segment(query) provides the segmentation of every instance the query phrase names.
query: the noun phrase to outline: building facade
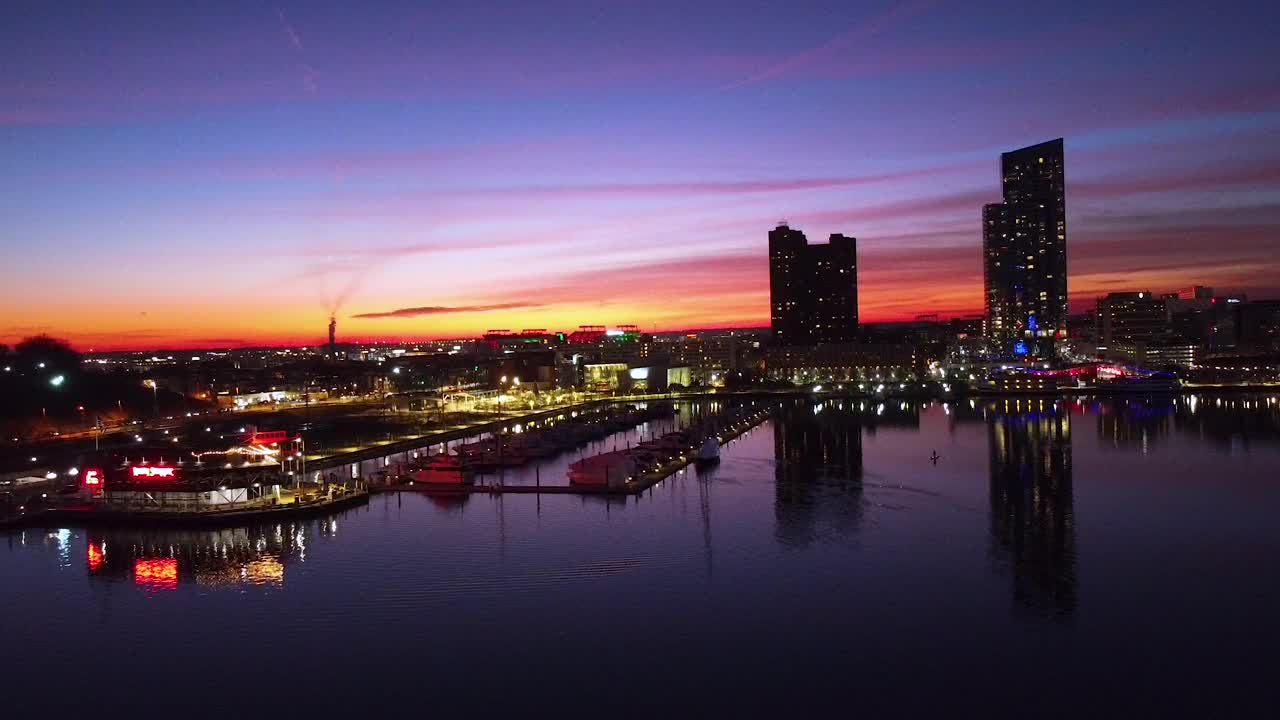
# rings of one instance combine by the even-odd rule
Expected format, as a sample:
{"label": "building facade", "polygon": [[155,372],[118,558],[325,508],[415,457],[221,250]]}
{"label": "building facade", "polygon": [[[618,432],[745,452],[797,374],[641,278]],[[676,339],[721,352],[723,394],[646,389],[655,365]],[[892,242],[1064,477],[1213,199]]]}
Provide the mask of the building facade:
{"label": "building facade", "polygon": [[1166,339],[1170,330],[1167,301],[1148,291],[1111,293],[1097,300],[1096,320],[1097,324],[1096,334],[1099,353],[1105,353],[1117,343],[1148,342]]}
{"label": "building facade", "polygon": [[1003,202],[983,206],[985,333],[994,351],[1001,355],[1053,355],[1054,340],[1068,335],[1065,185],[1063,142],[1062,138],[1001,154]]}
{"label": "building facade", "polygon": [[903,381],[916,379],[916,352],[910,344],[831,343],[809,346],[769,347],[765,354],[765,375],[769,380],[791,382],[798,385],[836,382]]}
{"label": "building facade", "polygon": [[769,232],[771,317],[771,334],[776,345],[809,345],[819,343],[846,343],[855,340],[858,327],[856,239],[839,233],[831,235],[828,243],[810,245],[802,232],[791,228],[784,223]]}

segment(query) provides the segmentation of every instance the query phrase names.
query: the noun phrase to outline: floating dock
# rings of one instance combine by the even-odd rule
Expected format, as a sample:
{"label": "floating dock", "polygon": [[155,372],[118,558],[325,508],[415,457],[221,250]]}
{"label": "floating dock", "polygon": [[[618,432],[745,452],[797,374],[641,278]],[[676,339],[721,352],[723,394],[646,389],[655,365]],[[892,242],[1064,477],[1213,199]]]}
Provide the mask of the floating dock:
{"label": "floating dock", "polygon": [[741,412],[704,420],[705,432],[690,432],[687,444],[657,450],[638,447],[629,450],[646,458],[645,462],[622,481],[612,484],[605,483],[535,484],[506,485],[498,481],[469,484],[406,483],[370,486],[373,492],[415,492],[442,496],[480,494],[548,494],[603,495],[637,495],[695,462],[698,447],[709,437],[715,437],[722,446],[760,424],[770,416],[771,406],[761,408],[743,408]]}

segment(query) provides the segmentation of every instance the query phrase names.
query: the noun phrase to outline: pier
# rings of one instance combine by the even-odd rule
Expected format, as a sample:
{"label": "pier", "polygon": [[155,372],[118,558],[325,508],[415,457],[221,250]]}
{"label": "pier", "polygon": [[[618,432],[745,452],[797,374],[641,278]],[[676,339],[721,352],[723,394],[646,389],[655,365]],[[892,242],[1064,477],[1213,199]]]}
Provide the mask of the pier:
{"label": "pier", "polygon": [[703,419],[698,423],[663,436],[683,435],[687,440],[677,443],[655,440],[622,450],[609,451],[592,457],[625,455],[634,466],[635,470],[614,483],[570,482],[566,484],[504,484],[500,476],[480,482],[451,484],[403,482],[370,485],[371,492],[414,492],[441,496],[479,494],[558,494],[623,496],[640,494],[695,462],[698,448],[706,439],[714,437],[720,445],[726,444],[755,427],[770,417],[772,404],[763,407],[736,408],[726,414]]}

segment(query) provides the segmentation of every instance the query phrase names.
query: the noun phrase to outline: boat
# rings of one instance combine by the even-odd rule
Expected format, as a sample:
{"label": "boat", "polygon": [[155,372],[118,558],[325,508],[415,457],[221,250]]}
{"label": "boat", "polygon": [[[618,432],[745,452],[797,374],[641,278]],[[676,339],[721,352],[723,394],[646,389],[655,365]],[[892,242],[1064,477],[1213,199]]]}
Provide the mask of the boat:
{"label": "boat", "polygon": [[1115,393],[1170,393],[1179,391],[1181,387],[1181,382],[1174,374],[1163,372],[1156,372],[1145,376],[1127,377],[1119,378],[1098,384],[1097,390]]}
{"label": "boat", "polygon": [[700,465],[706,465],[719,462],[720,458],[720,444],[719,439],[713,436],[706,439],[699,448],[695,457],[695,462]]}
{"label": "boat", "polygon": [[628,451],[615,451],[594,456],[577,461],[570,466],[568,475],[571,485],[591,485],[607,487],[620,487],[637,472],[637,463]]}
{"label": "boat", "polygon": [[410,482],[432,485],[460,486],[472,482],[469,470],[457,456],[445,454],[439,454],[430,457],[418,468],[410,471],[406,477]]}

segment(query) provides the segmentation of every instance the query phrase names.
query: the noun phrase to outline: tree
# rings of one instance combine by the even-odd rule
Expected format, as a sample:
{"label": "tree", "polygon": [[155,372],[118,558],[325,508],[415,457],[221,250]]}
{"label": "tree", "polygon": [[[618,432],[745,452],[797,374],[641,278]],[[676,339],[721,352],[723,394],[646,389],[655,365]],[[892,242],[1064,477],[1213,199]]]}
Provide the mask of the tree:
{"label": "tree", "polygon": [[80,367],[81,357],[66,341],[45,335],[39,335],[24,339],[16,345],[13,355],[15,363],[27,370],[41,369],[49,372],[58,371],[65,373],[78,371]]}

